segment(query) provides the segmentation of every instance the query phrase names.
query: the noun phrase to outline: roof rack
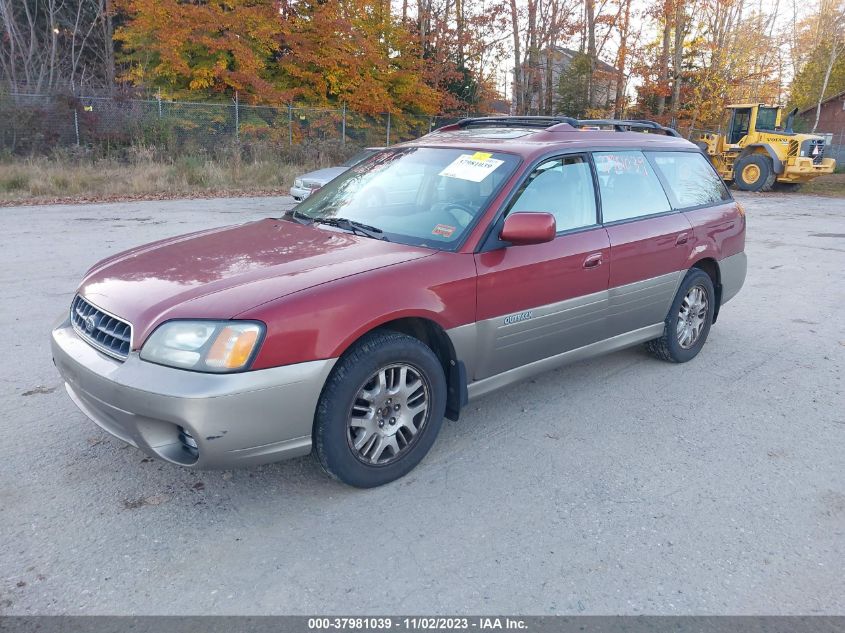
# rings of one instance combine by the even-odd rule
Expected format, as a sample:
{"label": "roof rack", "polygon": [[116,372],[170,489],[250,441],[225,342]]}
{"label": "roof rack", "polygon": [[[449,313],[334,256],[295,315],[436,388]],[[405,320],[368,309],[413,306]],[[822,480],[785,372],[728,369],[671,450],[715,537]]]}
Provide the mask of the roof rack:
{"label": "roof rack", "polygon": [[596,128],[609,127],[616,131],[653,131],[676,137],[682,136],[675,130],[664,126],[654,121],[641,119],[581,119],[560,115],[553,116],[495,116],[466,118],[459,121],[453,125],[446,128],[457,129],[487,127],[534,127],[544,129],[561,124],[567,124],[574,128]]}
{"label": "roof rack", "polygon": [[465,118],[453,124],[459,128],[482,127],[536,127],[544,129],[562,123],[568,123],[571,125],[576,122],[576,119],[564,116],[490,116],[486,117],[479,117]]}
{"label": "roof rack", "polygon": [[680,137],[681,135],[675,130],[669,127],[664,126],[654,121],[642,119],[583,119],[578,121],[574,127],[588,127],[593,126],[598,127],[607,126],[611,127],[616,131],[648,131],[652,130],[664,133],[669,136]]}

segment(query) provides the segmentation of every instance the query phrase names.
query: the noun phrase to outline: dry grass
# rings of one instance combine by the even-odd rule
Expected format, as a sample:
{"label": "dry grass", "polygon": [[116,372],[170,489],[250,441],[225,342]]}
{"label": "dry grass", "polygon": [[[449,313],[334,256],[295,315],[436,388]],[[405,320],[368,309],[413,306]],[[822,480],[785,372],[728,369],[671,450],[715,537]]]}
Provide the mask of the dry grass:
{"label": "dry grass", "polygon": [[227,161],[193,157],[184,157],[165,163],[148,160],[125,163],[110,160],[90,161],[73,161],[42,158],[8,161],[0,161],[0,204],[52,202],[66,199],[107,200],[126,198],[194,196],[218,192],[233,195],[255,192],[286,192],[295,177],[311,168],[272,160],[246,161],[235,158]]}
{"label": "dry grass", "polygon": [[845,198],[845,173],[837,173],[819,177],[802,186],[800,192],[821,195],[831,197],[841,197]]}

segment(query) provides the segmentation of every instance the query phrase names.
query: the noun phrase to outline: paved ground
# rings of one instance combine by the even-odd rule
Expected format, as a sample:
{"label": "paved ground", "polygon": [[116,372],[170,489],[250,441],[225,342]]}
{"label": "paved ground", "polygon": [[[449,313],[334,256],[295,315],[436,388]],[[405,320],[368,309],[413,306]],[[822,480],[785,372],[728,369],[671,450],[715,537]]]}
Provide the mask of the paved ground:
{"label": "paved ground", "polygon": [[100,431],[72,406],[49,359],[48,334],[53,319],[67,308],[77,280],[94,260],[132,245],[199,228],[277,214],[288,199],[209,200],[3,209],[0,321],[0,575],[0,612],[11,613],[453,613],[596,614],[844,613],[845,607],[845,399],[842,392],[845,361],[845,201],[800,195],[739,196],[748,207],[750,274],[744,291],[725,308],[701,356],[683,367],[661,363],[634,349],[552,372],[474,403],[459,423],[447,421],[432,453],[409,477],[380,489],[361,492],[327,480],[310,457],[242,472],[192,472],[150,460]]}

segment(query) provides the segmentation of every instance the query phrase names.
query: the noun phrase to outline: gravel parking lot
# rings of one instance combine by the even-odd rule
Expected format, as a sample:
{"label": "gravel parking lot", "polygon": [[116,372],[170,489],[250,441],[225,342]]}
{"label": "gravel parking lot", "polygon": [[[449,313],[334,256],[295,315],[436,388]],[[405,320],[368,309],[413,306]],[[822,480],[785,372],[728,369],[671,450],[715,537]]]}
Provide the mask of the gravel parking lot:
{"label": "gravel parking lot", "polygon": [[0,209],[3,218],[0,403],[0,614],[488,613],[555,614],[835,614],[845,612],[845,318],[845,200],[795,194],[738,195],[748,210],[749,277],[741,294],[724,308],[700,357],[683,367],[660,363],[638,348],[563,368],[473,403],[459,422],[447,421],[431,454],[407,478],[373,491],[354,490],[326,479],[312,458],[233,472],[194,472],[151,460],[102,432],[71,404],[50,361],[49,330],[56,317],[66,310],[79,278],[94,261],[130,246],[183,232],[278,214],[292,202],[289,198],[249,198]]}

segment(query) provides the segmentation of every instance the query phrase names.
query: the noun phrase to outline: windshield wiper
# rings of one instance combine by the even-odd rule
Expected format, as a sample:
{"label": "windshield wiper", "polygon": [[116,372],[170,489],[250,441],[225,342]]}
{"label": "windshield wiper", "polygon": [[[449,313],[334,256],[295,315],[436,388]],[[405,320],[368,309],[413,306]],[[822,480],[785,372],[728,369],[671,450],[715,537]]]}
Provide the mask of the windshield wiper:
{"label": "windshield wiper", "polygon": [[347,218],[337,217],[328,217],[322,218],[318,217],[311,220],[315,223],[329,225],[367,237],[388,241],[380,228],[358,222]]}
{"label": "windshield wiper", "polygon": [[284,214],[292,218],[299,223],[307,225],[313,222],[311,218],[302,213],[295,209],[289,210]]}

